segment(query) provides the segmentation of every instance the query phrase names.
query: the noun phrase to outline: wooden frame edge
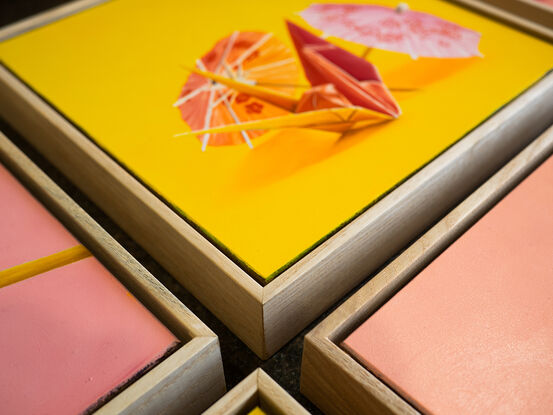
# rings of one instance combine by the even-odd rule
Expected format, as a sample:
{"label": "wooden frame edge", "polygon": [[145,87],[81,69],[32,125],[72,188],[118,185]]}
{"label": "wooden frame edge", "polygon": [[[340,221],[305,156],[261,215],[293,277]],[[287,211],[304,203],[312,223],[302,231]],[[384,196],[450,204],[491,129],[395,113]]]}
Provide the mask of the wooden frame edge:
{"label": "wooden frame edge", "polygon": [[[140,405],[147,412],[160,405],[165,406],[159,398],[160,388],[168,398],[182,401],[186,398],[194,413],[199,413],[225,391],[225,383],[219,345],[217,336],[160,283],[82,209],[37,166],[0,132],[0,161],[65,225],[105,266],[184,343],[180,348],[139,379],[98,409],[97,413],[106,413],[117,407],[123,410],[122,401],[129,405]],[[183,396],[183,391],[190,385],[199,384],[198,390],[200,398],[189,396]],[[175,380],[173,372],[191,374]]]}
{"label": "wooden frame edge", "polygon": [[[189,414],[200,414],[220,396],[224,393],[226,389],[222,372],[222,366],[218,339],[214,337],[196,337],[175,352],[171,360],[167,359],[156,366],[146,376],[139,379],[126,390],[127,394],[120,394],[108,402],[97,411],[96,415],[120,414],[125,415],[162,413],[167,414],[182,414],[184,409]],[[215,389],[216,393],[210,391]]]}
{"label": "wooden frame edge", "polygon": [[108,0],[75,0],[44,11],[24,19],[8,25],[0,29],[0,42],[11,38],[23,33],[71,15],[100,4],[107,2]]}
{"label": "wooden frame edge", "polygon": [[241,414],[249,409],[259,401],[257,377],[259,369],[257,369],[249,375],[233,388],[224,395],[216,402],[204,412],[204,415],[236,415]]}
{"label": "wooden frame edge", "polygon": [[533,1],[523,0],[448,0],[456,4],[513,26],[519,29],[549,42],[553,42],[553,9]]}
{"label": "wooden frame edge", "polygon": [[407,249],[308,334],[305,338],[301,373],[301,392],[320,408],[330,414],[338,414],[345,409],[354,413],[418,413],[415,409],[379,380],[338,345],[343,339],[454,241],[547,158],[553,154],[553,127],[551,127],[527,147]]}
{"label": "wooden frame edge", "polygon": [[[117,223],[152,255],[188,290],[203,303],[253,350],[259,355],[263,355],[262,287],[160,200],[150,192],[72,125],[4,68],[0,66],[0,111],[20,133],[64,174],[111,217],[118,218]],[[150,238],[151,233],[163,233],[165,237],[161,241]],[[132,207],[133,215],[123,214]],[[123,200],[119,197],[123,192],[128,196]]]}
{"label": "wooden frame edge", "polygon": [[[540,81],[443,153],[357,218],[326,241],[273,281],[263,288],[264,327],[267,347],[265,355],[271,355],[308,324],[389,259],[391,255],[404,247],[491,176],[553,122],[553,72]],[[384,226],[395,228],[397,232],[380,232]]]}
{"label": "wooden frame edge", "polygon": [[274,380],[261,369],[257,369],[257,374],[258,389],[260,406],[269,408],[271,412],[277,415],[308,415],[309,413],[295,400]]}
{"label": "wooden frame edge", "polygon": [[[190,326],[188,331],[179,333],[177,328],[170,327],[175,324],[170,321],[168,327],[176,331],[179,336],[186,336],[190,339],[200,336],[216,336],[213,332],[208,328],[173,295],[166,289],[127,251],[102,228],[53,181],[0,131],[0,161],[14,173],[19,181],[23,183],[28,190],[55,215],[57,219],[73,233],[93,254],[101,259],[102,263],[122,277],[123,281],[131,287],[139,300],[152,303],[154,314],[163,316],[164,313],[175,314],[177,324]],[[155,293],[156,297],[146,294],[150,290]]]}
{"label": "wooden frame edge", "polygon": [[258,368],[249,375],[205,412],[204,415],[238,415],[250,410],[257,405],[275,415],[289,415],[291,414],[304,415],[310,414],[296,401],[276,382],[265,373],[262,369]]}

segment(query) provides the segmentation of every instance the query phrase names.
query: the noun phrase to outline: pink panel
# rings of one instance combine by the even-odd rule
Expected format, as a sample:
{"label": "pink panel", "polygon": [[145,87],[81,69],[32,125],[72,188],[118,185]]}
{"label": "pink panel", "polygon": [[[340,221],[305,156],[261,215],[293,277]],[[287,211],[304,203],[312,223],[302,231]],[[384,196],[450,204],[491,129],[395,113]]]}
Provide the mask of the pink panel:
{"label": "pink panel", "polygon": [[345,341],[345,345],[369,368],[418,407],[432,414],[551,413],[553,404],[553,157],[536,171],[363,324]]}
{"label": "pink panel", "polygon": [[0,164],[0,270],[43,257],[69,248],[78,245],[78,241]]}
{"label": "pink panel", "polygon": [[14,415],[22,414],[78,414],[159,358],[178,340],[94,258],[88,258],[0,289],[0,407],[2,413]]}

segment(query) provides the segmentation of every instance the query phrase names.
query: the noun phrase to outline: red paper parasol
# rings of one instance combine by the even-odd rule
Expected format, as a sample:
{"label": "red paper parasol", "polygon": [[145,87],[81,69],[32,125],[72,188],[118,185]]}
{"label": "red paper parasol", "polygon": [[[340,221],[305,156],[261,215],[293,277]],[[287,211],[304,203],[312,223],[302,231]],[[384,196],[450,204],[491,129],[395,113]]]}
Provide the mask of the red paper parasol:
{"label": "red paper parasol", "polygon": [[409,54],[413,59],[420,57],[451,58],[462,58],[476,56],[482,56],[478,50],[478,46],[481,35],[477,32],[463,27],[430,14],[409,10],[405,3],[401,3],[396,9],[383,6],[358,4],[313,4],[299,14],[309,23],[326,34],[364,45],[370,48],[376,48]]}
{"label": "red paper parasol", "polygon": [[[208,53],[196,61],[197,68],[253,85],[259,85],[271,90],[292,95],[299,76],[298,67],[293,53],[280,41],[270,33],[252,32],[241,32],[237,31],[216,43]],[[237,92],[219,83],[215,83],[195,73],[191,73],[174,105],[180,109],[182,118],[192,130],[207,129],[223,125],[246,122],[288,114],[286,110],[246,94]],[[251,147],[250,140],[263,134],[262,130],[205,134],[200,137],[203,151],[208,144],[214,146],[239,144],[245,142]]]}

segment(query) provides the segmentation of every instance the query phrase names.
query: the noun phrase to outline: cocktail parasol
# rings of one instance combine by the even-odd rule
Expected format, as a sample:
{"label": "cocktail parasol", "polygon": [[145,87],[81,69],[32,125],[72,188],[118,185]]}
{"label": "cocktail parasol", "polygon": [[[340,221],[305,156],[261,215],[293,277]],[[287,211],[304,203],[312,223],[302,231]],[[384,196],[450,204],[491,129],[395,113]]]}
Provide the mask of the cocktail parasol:
{"label": "cocktail parasol", "polygon": [[383,6],[362,4],[314,4],[304,10],[300,14],[309,24],[329,35],[370,47],[409,54],[414,59],[421,57],[448,58],[462,58],[476,56],[482,56],[478,50],[478,46],[481,35],[479,33],[433,15],[417,11],[411,11],[405,3],[401,3],[396,9]]}
{"label": "cocktail parasol", "polygon": [[[293,53],[280,41],[270,33],[237,31],[217,42],[209,52],[195,62],[198,69],[227,77],[246,84],[263,86],[271,91],[292,96],[299,77],[298,67]],[[222,84],[213,82],[206,78],[191,72],[174,106],[179,108],[183,119],[192,130],[213,128],[222,125],[246,122],[283,115],[288,112],[279,107],[245,93],[236,91]],[[204,134],[200,137],[203,151],[208,144],[213,146],[239,144],[245,141],[251,147],[250,140],[263,134],[264,130]]]}
{"label": "cocktail parasol", "polygon": [[[255,120],[243,120],[233,115],[231,103],[225,107],[235,119],[231,122],[196,128],[191,125],[192,130],[174,136],[183,136],[194,135],[203,137],[203,150],[207,145],[211,134],[224,137],[228,144],[239,144],[237,132],[241,133],[244,140],[251,145],[248,134],[252,132],[260,134],[266,130],[288,128],[306,128],[327,131],[342,132],[396,119],[401,113],[399,106],[381,78],[376,67],[369,62],[313,34],[291,22],[287,22],[288,30],[308,81],[311,85],[297,98],[278,90],[292,85],[282,83],[282,77],[279,73],[282,60],[260,66],[264,69],[270,66],[271,70],[265,79],[256,80],[244,77],[241,70],[234,71],[223,64],[225,74],[219,73],[220,68],[215,65],[215,72],[203,68],[207,65],[202,61],[198,62],[198,68],[190,68],[192,73],[207,80],[207,84],[185,92],[175,105],[183,105],[198,94],[206,92],[201,88],[208,88],[216,93],[222,90],[223,98],[228,94],[238,94],[233,102],[239,104],[240,96],[247,96],[250,101],[278,114],[271,116],[269,112],[261,114]],[[194,116],[193,108],[187,108],[187,117]],[[207,111],[203,117],[211,120],[212,113]]]}

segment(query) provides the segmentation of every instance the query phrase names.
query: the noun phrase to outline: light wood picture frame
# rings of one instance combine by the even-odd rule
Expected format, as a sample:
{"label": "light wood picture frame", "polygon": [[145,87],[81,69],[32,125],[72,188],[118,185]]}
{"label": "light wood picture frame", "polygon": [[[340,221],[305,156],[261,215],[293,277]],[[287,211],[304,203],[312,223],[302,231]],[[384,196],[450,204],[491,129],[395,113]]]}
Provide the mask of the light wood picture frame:
{"label": "light wood picture frame", "polygon": [[527,32],[535,36],[541,37],[545,40],[549,40],[553,39],[553,7],[538,2],[533,0],[453,0],[451,1],[464,5],[476,11],[511,25]]}
{"label": "light wood picture frame", "polygon": [[0,162],[42,202],[105,267],[181,341],[182,345],[158,364],[95,411],[96,414],[146,414],[155,413],[180,414],[185,406],[189,414],[199,414],[224,393],[226,389],[218,337],[158,281],[43,172],[20,150],[0,132]]}
{"label": "light wood picture frame", "polygon": [[257,407],[269,414],[280,415],[308,415],[309,413],[269,376],[262,369],[258,368],[248,376],[206,411],[203,415],[239,415],[246,414]]}
{"label": "light wood picture frame", "polygon": [[[5,68],[0,66],[0,114],[38,150],[179,281],[190,292],[222,321],[252,350],[263,359],[268,358],[300,331],[446,212],[505,163],[548,125],[553,122],[553,74],[549,74],[400,185],[363,213],[266,285],[261,285],[117,163],[53,108]],[[78,0],[0,30],[0,41],[102,2],[98,0]]]}
{"label": "light wood picture frame", "polygon": [[553,154],[553,127],[551,127],[415,242],[309,333],[305,338],[301,374],[301,392],[324,412],[330,414],[354,413],[359,414],[414,414],[419,412],[405,400],[358,362],[339,345],[344,339],[424,268],[547,158]]}

